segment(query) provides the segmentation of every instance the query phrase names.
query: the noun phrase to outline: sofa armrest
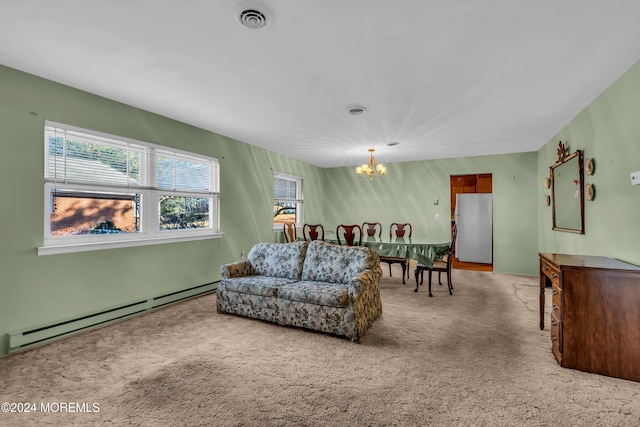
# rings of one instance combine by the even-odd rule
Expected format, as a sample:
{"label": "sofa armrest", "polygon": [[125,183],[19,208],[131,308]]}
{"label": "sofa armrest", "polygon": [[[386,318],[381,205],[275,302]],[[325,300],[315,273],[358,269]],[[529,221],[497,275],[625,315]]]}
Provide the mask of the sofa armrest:
{"label": "sofa armrest", "polygon": [[257,274],[249,260],[243,260],[237,262],[226,264],[221,266],[220,271],[222,278],[244,277],[253,275]]}
{"label": "sofa armrest", "polygon": [[379,286],[379,281],[382,274],[382,269],[379,267],[372,269],[368,269],[364,271],[354,278],[349,282],[349,294],[355,297],[364,290],[369,287],[375,286],[377,289]]}

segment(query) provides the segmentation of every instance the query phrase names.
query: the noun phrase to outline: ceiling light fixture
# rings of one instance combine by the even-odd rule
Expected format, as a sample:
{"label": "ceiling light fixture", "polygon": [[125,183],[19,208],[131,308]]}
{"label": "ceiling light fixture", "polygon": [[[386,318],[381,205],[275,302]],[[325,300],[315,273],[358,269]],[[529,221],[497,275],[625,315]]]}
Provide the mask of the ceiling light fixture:
{"label": "ceiling light fixture", "polygon": [[349,115],[360,115],[365,113],[367,109],[367,108],[359,104],[351,104],[346,107],[346,111],[347,111]]}
{"label": "ceiling light fixture", "polygon": [[375,164],[375,159],[373,156],[373,152],[376,150],[372,148],[368,150],[370,153],[370,157],[369,164],[364,164],[360,166],[356,167],[356,173],[361,176],[370,180],[374,178],[378,178],[383,176],[387,171],[386,167],[382,164]]}

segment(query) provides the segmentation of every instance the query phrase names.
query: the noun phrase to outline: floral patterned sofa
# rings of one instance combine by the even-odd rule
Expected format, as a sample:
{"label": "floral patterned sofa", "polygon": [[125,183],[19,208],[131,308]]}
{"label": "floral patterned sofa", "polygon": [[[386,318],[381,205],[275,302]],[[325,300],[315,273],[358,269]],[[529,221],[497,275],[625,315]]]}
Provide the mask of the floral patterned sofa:
{"label": "floral patterned sofa", "polygon": [[341,246],[321,241],[310,242],[274,243],[259,243],[252,248],[246,260],[224,265],[221,269],[222,280],[217,291],[217,313],[230,313],[280,324],[306,328],[347,337],[351,340],[358,342],[364,333],[383,312],[379,289],[379,281],[382,273],[378,254],[368,248]]}

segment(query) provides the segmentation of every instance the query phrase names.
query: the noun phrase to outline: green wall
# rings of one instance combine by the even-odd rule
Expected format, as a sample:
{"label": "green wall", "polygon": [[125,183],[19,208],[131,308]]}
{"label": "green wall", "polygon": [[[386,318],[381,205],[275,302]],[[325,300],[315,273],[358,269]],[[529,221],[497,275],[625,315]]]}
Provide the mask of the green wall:
{"label": "green wall", "polygon": [[[272,230],[273,170],[304,176],[306,220],[323,223],[322,205],[323,169],[182,123],[5,67],[0,66],[0,143],[3,152],[0,158],[0,176],[3,182],[0,201],[0,356],[7,352],[7,333],[43,325],[215,281],[220,279],[219,269],[222,264],[240,259],[241,250],[248,251],[255,242],[275,241],[277,237]],[[38,256],[35,249],[43,243],[44,215],[43,175],[44,119],[178,148],[220,158],[221,169],[220,223],[224,238],[57,255]]]}
{"label": "green wall", "polygon": [[[640,264],[640,252],[636,244],[640,239],[640,228],[638,224],[640,209],[640,185],[631,186],[630,172],[640,171],[640,62],[638,62],[615,82],[548,142],[538,153],[538,176],[537,190],[539,234],[539,247],[541,252],[551,252],[607,256],[620,259],[634,264]],[[585,176],[585,183],[593,183],[597,192],[593,201],[585,201],[585,235],[552,231],[552,210],[542,203],[544,194],[550,194],[550,190],[545,190],[542,183],[545,176],[549,176],[549,168],[557,159],[556,149],[560,140],[569,145],[570,151],[583,150],[584,156],[594,159],[595,169],[593,176]]]}
{"label": "green wall", "polygon": [[[450,175],[491,173],[493,181],[493,208],[494,268],[496,272],[523,274],[537,274],[537,237],[536,200],[530,195],[535,194],[537,182],[537,153],[514,154],[399,163],[386,165],[388,169],[386,177],[370,181],[356,175],[353,168],[343,168],[327,169],[325,180],[326,215],[327,227],[335,233],[335,228],[339,223],[360,224],[365,221],[377,221],[382,223],[386,230],[391,222],[412,222],[415,236],[426,236],[434,240],[449,240],[451,223],[450,212]],[[433,204],[437,197],[438,205]],[[435,219],[437,213],[440,219]]]}
{"label": "green wall", "polygon": [[[604,255],[640,264],[640,253],[633,245],[640,240],[640,228],[635,222],[640,211],[640,186],[631,186],[629,172],[640,170],[640,63],[636,64],[554,137],[539,152],[388,164],[388,176],[370,182],[355,175],[354,168],[320,169],[303,162],[91,94],[0,66],[0,143],[4,153],[0,158],[0,175],[3,181],[0,203],[0,355],[6,354],[7,333],[50,323],[219,280],[219,266],[238,259],[258,241],[279,241],[282,237],[272,231],[272,180],[274,170],[304,177],[305,221],[325,224],[327,230],[335,230],[336,224],[369,221],[414,223],[414,234],[445,240],[449,235],[449,175],[488,173],[493,174],[494,240],[494,267],[496,272],[537,275],[537,251]],[[37,257],[36,248],[43,243],[43,125],[45,119],[218,157],[221,165],[220,223],[224,238],[198,241]],[[558,140],[568,143],[571,150],[581,149],[596,162],[595,174],[585,180],[596,186],[596,199],[585,203],[585,235],[551,231],[551,208],[543,205],[543,181],[555,159]]]}

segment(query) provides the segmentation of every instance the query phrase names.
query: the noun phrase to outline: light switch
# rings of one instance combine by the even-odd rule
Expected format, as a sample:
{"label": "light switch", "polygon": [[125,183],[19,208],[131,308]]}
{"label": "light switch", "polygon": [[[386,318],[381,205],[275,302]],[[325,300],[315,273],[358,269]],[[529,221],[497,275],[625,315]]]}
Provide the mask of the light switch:
{"label": "light switch", "polygon": [[435,214],[435,220],[439,220],[440,219],[440,215],[439,214]]}

